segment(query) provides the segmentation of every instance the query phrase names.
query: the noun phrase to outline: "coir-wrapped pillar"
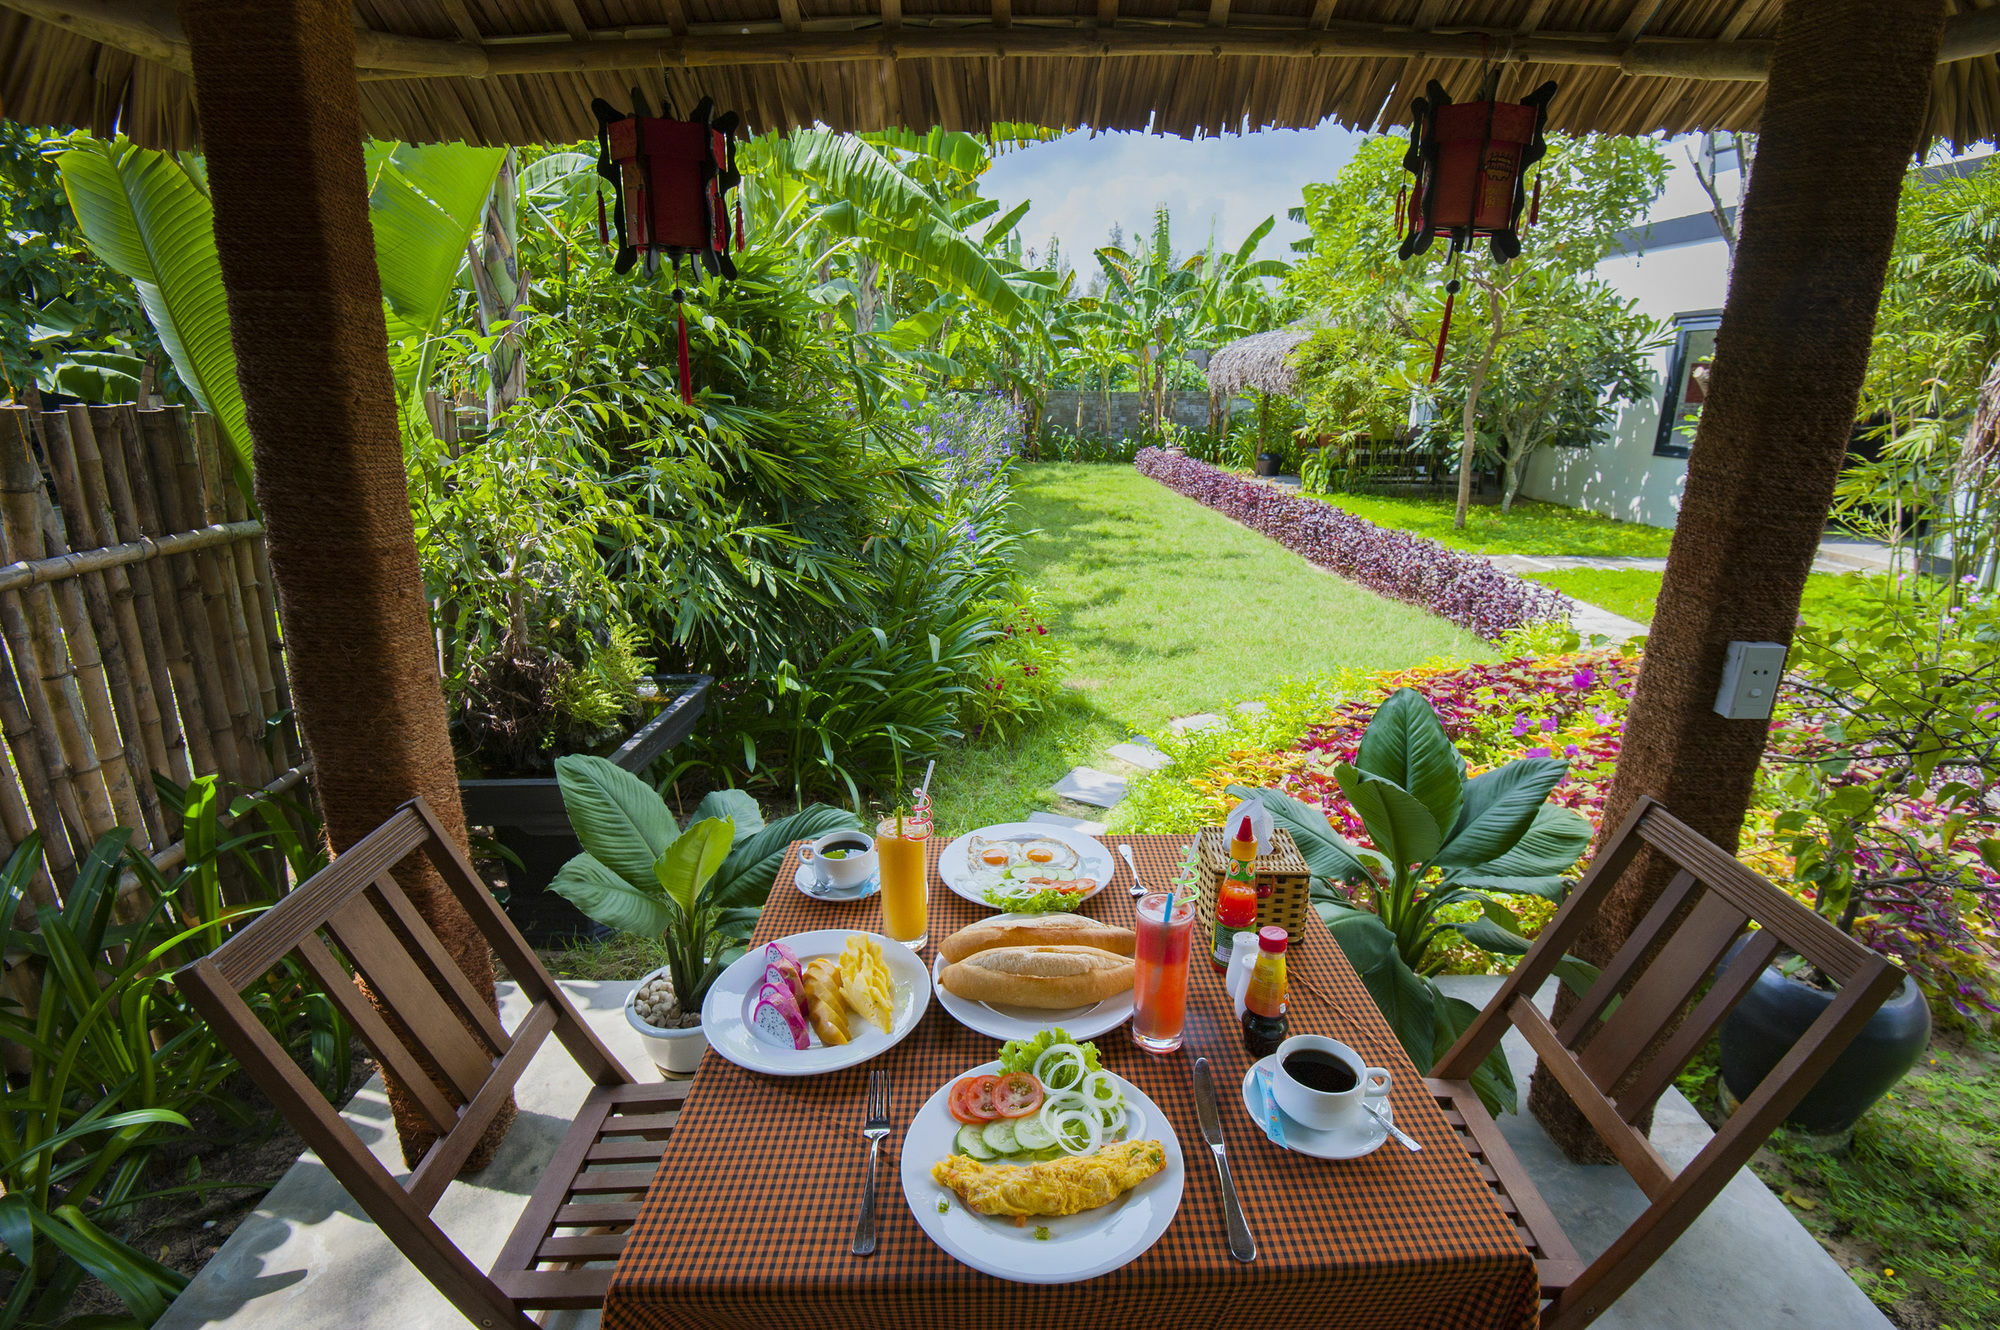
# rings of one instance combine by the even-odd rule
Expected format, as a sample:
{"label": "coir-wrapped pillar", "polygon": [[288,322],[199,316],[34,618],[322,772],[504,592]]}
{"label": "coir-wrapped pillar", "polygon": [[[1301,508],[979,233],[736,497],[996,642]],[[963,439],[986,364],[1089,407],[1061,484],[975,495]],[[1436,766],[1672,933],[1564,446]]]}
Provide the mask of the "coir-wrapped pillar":
{"label": "coir-wrapped pillar", "polygon": [[[463,846],[465,831],[413,531],[368,205],[351,4],[344,0],[182,0],[230,320],[298,725],[309,753],[331,848],[337,855],[387,818],[399,804],[420,793]],[[493,997],[493,968],[487,944],[427,865],[403,868],[398,879],[480,993]],[[434,1137],[400,1085],[389,1084],[404,1156],[413,1164]],[[488,1147],[503,1135],[512,1111],[498,1121]]]}

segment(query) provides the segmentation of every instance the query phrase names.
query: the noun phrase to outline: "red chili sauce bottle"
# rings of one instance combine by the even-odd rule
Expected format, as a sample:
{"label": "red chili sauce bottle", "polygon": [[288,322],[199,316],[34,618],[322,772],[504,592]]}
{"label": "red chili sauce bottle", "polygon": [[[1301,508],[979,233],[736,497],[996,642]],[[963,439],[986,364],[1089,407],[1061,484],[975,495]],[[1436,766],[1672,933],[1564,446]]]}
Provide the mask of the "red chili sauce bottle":
{"label": "red chili sauce bottle", "polygon": [[1236,836],[1229,845],[1230,865],[1218,891],[1211,942],[1211,961],[1216,972],[1226,972],[1236,934],[1254,928],[1258,907],[1253,865],[1257,847],[1247,815],[1242,818]]}

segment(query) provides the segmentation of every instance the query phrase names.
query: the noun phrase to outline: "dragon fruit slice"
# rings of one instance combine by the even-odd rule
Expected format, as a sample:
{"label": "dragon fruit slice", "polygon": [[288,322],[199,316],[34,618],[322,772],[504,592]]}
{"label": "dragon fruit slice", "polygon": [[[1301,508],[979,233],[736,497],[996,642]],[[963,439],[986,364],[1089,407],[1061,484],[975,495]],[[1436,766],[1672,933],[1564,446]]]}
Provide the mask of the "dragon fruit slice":
{"label": "dragon fruit slice", "polygon": [[803,971],[803,963],[795,951],[783,942],[770,942],[766,948],[767,963],[778,959],[788,963],[796,970]]}
{"label": "dragon fruit slice", "polygon": [[775,1045],[801,1051],[810,1048],[809,1025],[798,1003],[787,988],[766,982],[761,988],[758,1001],[752,1012],[750,1025],[757,1037]]}

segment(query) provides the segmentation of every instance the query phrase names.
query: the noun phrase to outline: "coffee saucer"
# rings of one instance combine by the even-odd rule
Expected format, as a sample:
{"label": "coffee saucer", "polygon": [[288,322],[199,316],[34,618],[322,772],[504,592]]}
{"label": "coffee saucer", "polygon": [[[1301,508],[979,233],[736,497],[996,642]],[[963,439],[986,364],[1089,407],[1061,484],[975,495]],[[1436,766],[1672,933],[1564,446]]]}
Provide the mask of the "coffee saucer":
{"label": "coffee saucer", "polygon": [[[1314,1157],[1335,1160],[1356,1159],[1370,1154],[1387,1141],[1389,1135],[1384,1125],[1363,1109],[1356,1114],[1357,1121],[1343,1127],[1329,1130],[1309,1127],[1299,1123],[1272,1104],[1270,1110],[1280,1115],[1285,1148]],[[1259,1068],[1267,1063],[1275,1064],[1275,1055],[1251,1066],[1242,1083],[1242,1098],[1250,1118],[1266,1136],[1266,1105],[1263,1091],[1257,1082]],[[1393,1121],[1393,1109],[1384,1097],[1377,1101],[1385,1116]]]}
{"label": "coffee saucer", "polygon": [[798,890],[813,900],[832,903],[858,901],[874,895],[880,890],[880,871],[872,875],[857,886],[848,888],[818,885],[808,874],[808,866],[802,862],[795,872],[794,883]]}

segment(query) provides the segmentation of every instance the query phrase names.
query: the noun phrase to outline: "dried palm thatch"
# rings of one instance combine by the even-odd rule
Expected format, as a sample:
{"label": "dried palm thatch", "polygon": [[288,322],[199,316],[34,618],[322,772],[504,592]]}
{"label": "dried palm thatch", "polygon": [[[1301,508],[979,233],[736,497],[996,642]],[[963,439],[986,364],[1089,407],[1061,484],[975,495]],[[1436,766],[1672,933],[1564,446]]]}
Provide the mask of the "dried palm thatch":
{"label": "dried palm thatch", "polygon": [[1297,369],[1292,360],[1293,351],[1311,337],[1310,330],[1288,328],[1256,334],[1228,343],[1214,352],[1206,372],[1211,396],[1228,397],[1249,388],[1269,394],[1289,395],[1296,385]]}
{"label": "dried palm thatch", "polygon": [[[1485,60],[1502,65],[1501,94],[1518,98],[1549,77],[1563,84],[1552,115],[1557,128],[1625,133],[1752,128],[1759,122],[1778,0],[1222,0],[1193,9],[1163,0],[963,0],[440,0],[356,0],[357,52],[366,129],[384,138],[514,143],[569,141],[592,135],[591,97],[626,104],[635,85],[653,102],[687,107],[704,93],[741,112],[754,131],[821,122],[843,130],[905,125],[979,129],[1001,120],[1201,136],[1259,126],[1312,126],[1331,116],[1360,129],[1395,125],[1430,78],[1468,96]],[[185,35],[168,0],[0,0],[0,107],[17,120],[122,131],[151,146],[191,147],[198,139]],[[1927,132],[1960,145],[2000,133],[2000,3],[1948,0],[1953,10],[1934,80]]]}

